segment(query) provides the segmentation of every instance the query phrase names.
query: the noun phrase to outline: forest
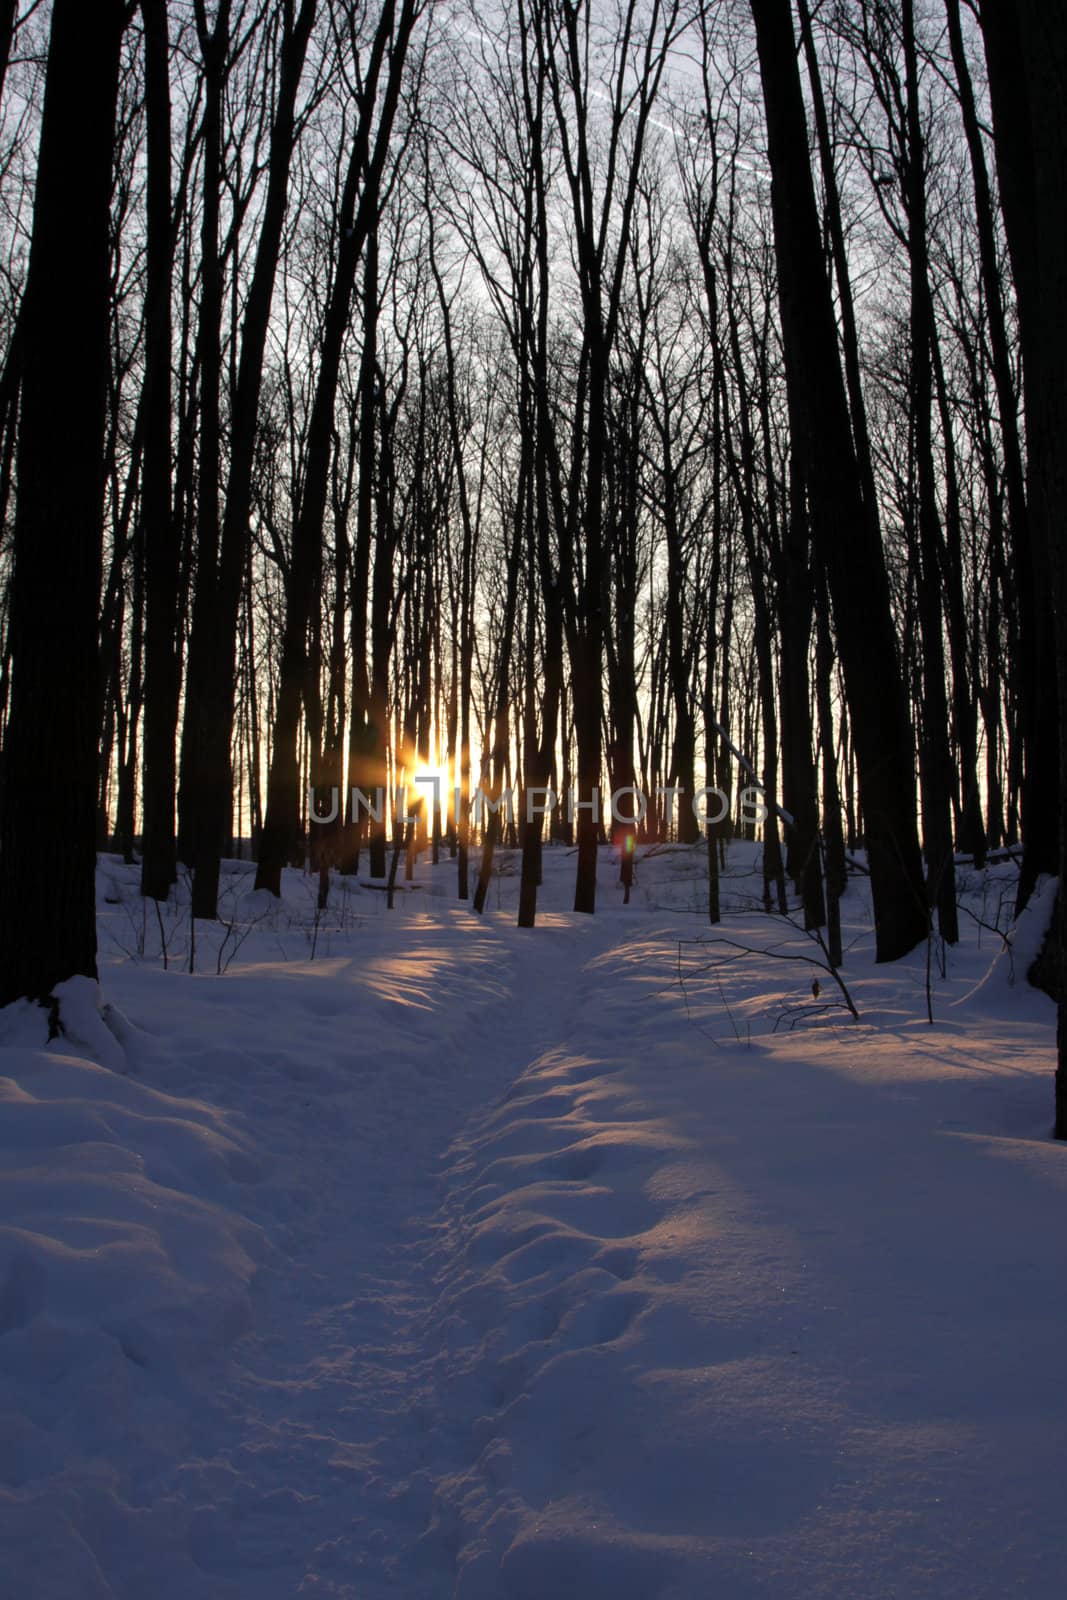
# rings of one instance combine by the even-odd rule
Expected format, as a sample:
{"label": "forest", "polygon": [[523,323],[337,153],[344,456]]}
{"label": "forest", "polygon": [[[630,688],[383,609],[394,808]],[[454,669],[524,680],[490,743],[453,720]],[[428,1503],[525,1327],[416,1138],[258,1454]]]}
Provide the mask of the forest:
{"label": "forest", "polygon": [[1031,0],[0,0],[0,1567],[28,1600],[1004,1600],[1062,1593],[1067,1082],[1067,408],[1067,6]]}
{"label": "forest", "polygon": [[699,837],[699,818],[662,791],[718,787],[728,800],[706,831],[710,863],[734,825],[735,744],[774,803],[762,831],[767,906],[796,884],[812,926],[841,889],[846,851],[868,850],[880,960],[958,932],[953,855],[1022,850],[1019,906],[1060,861],[1057,668],[1060,189],[1056,16],[1020,3],[830,3],[573,5],[524,0],[490,15],[445,4],[249,3],[20,7],[11,0],[0,31],[4,149],[0,505],[4,531],[2,923],[33,901],[44,941],[2,932],[3,999],[48,995],[57,979],[93,971],[91,863],[98,846],[139,854],[143,894],[164,901],[187,868],[196,917],[215,917],[220,860],[251,843],[260,885],[277,893],[283,864],[385,876],[388,836],[405,834],[405,810],[357,801],[433,775],[412,841],[456,856],[458,897],[470,895],[472,833],[482,897],[503,810],[472,826],[471,793],[516,790],[523,851],[522,925],[534,924],[543,821],[523,799],[535,787],[553,792],[550,835],[578,841],[574,910],[592,912],[604,795],[638,789],[616,818],[642,839]]}

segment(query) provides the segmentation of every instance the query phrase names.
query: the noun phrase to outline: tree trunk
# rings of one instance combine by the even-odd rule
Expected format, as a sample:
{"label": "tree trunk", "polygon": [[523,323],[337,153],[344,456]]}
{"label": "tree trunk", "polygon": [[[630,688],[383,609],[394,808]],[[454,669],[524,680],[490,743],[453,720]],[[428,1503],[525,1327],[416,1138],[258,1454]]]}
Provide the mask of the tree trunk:
{"label": "tree trunk", "polygon": [[141,0],[145,40],[145,98],[148,146],[145,410],[142,503],[146,607],[144,649],[145,666],[142,894],[165,902],[177,875],[175,828],[176,753],[175,746],[180,680],[177,628],[180,547],[171,500],[171,297],[172,288],[171,117],[167,0]]}
{"label": "tree trunk", "polygon": [[[54,0],[27,279],[20,321],[25,348],[33,356],[23,364],[17,457],[17,495],[9,634],[13,670],[0,818],[0,1005],[24,996],[46,1001],[58,983],[76,974],[96,977],[95,852],[99,687],[98,620],[102,542],[102,452],[109,357],[109,216],[115,114],[125,7],[117,0],[104,0],[90,8],[80,0]],[[72,270],[71,240],[77,240],[77,270]]]}
{"label": "tree trunk", "polygon": [[[1067,300],[1067,218],[1062,201],[1063,172],[1067,166],[1067,110],[1063,94],[1067,75],[1067,14],[1043,0],[988,0],[983,9],[983,26],[995,22],[1001,37],[987,33],[992,89],[1000,71],[1015,67],[1019,76],[993,97],[998,163],[1013,168],[1014,199],[1027,198],[1031,204],[1018,207],[1005,194],[1005,219],[1015,271],[1023,349],[1031,517],[1039,563],[1051,577],[1060,724],[1059,839],[1060,888],[1053,939],[1059,971],[1058,1061],[1055,1084],[1055,1136],[1067,1139],[1067,1002],[1063,956],[1067,917],[1067,731],[1067,541],[1063,535],[1067,497],[1067,324],[1062,313]],[[994,67],[993,56],[1001,49],[1006,51]]]}
{"label": "tree trunk", "polygon": [[[1021,815],[1024,853],[1016,910],[1022,910],[1040,873],[1058,871],[1057,837],[1058,719],[1051,576],[1045,531],[1031,526],[1035,509],[1025,503],[1012,377],[999,280],[988,193],[976,114],[968,114],[968,77],[958,71],[965,122],[972,159],[984,289],[989,317],[989,334],[1000,413],[1019,624],[1021,692],[1019,706],[1023,752]],[[1037,254],[1036,135],[1030,123],[1029,69],[1024,62],[1020,21],[1025,0],[982,0],[981,21],[985,42],[1001,206],[1013,272],[1023,358],[1023,378],[1028,446],[1032,443],[1031,408],[1041,404],[1028,392],[1042,365]],[[1028,462],[1030,502],[1034,491],[1033,459]]]}
{"label": "tree trunk", "polygon": [[949,944],[959,941],[952,835],[952,771],[950,755],[942,606],[942,543],[932,431],[933,383],[932,346],[935,330],[929,283],[925,177],[926,155],[921,120],[919,75],[913,0],[902,0],[902,28],[905,58],[907,135],[905,181],[910,266],[911,370],[911,408],[915,442],[920,573],[918,588],[923,662],[922,766],[924,775],[923,838],[926,856],[928,901],[932,910],[936,905],[939,931]]}
{"label": "tree trunk", "polygon": [[811,510],[813,540],[827,572],[852,722],[869,853],[878,961],[895,960],[912,949],[927,935],[925,892],[916,826],[913,739],[897,647],[876,508],[865,503],[840,364],[833,304],[824,264],[789,0],[751,0],[764,91],[785,362],[804,398],[804,433],[793,445],[801,451]]}
{"label": "tree trunk", "polygon": [[[193,603],[191,659],[209,649],[218,631],[217,586],[220,528],[222,335],[223,287],[220,259],[220,233],[224,88],[228,69],[230,0],[221,0],[210,32],[203,0],[196,0],[197,29],[204,70],[204,110],[202,122],[202,213],[200,235],[201,286],[196,343],[200,380],[196,538],[198,580]],[[205,750],[189,737],[198,724],[194,721],[183,729],[179,847],[183,860],[193,868],[192,915],[213,918],[216,910],[218,865],[209,812],[194,803],[197,786],[210,783]],[[192,669],[187,687],[187,704],[194,719],[208,715],[213,696],[222,692],[218,683],[201,684]]]}

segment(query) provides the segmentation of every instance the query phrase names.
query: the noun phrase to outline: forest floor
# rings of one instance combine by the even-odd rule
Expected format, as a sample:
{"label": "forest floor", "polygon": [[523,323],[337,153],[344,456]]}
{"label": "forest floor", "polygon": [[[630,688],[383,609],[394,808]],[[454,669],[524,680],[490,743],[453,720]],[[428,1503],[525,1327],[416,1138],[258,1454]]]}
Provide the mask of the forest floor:
{"label": "forest floor", "polygon": [[[758,908],[753,846],[732,849],[722,925],[708,927],[703,850],[664,849],[639,858],[633,904],[622,907],[614,856],[602,852],[597,916],[570,914],[574,856],[550,850],[537,930],[516,930],[517,860],[504,852],[484,919],[454,902],[454,865],[422,866],[389,913],[379,890],[339,882],[318,918],[311,880],[289,873],[281,903],[252,893],[248,866],[228,864],[224,926],[198,925],[190,975],[187,897],[146,918],[132,867],[100,862],[101,995],[80,979],[64,995],[65,1038],[47,1044],[40,1014],[20,1003],[0,1015],[0,1567],[12,1600],[482,1600],[1051,1600],[1064,1592],[1067,1280],[1067,1149],[1049,1140],[1055,1010],[1024,978],[1050,909],[1048,885],[1008,940],[969,917],[945,968],[924,949],[888,968],[875,966],[863,878],[846,896],[846,977],[860,1020],[848,1016],[811,940]],[[965,902],[981,923],[1007,925],[1012,868],[965,871]]]}

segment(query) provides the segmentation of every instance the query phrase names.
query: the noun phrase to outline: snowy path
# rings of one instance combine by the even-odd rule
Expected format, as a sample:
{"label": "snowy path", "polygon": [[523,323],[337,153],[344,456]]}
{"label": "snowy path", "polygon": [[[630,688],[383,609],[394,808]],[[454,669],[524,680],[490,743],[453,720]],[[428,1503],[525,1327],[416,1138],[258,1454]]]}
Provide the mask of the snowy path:
{"label": "snowy path", "polygon": [[[439,1456],[443,1435],[434,1429],[437,1369],[432,1331],[439,1210],[450,1176],[441,1166],[454,1138],[539,1055],[565,1041],[583,1004],[571,953],[594,929],[561,929],[528,984],[521,980],[512,930],[459,915],[445,928],[405,925],[368,967],[323,962],[320,983],[302,983],[304,1011],[295,1039],[285,1039],[287,1007],[271,1009],[271,1048],[256,1046],[255,1009],[264,981],[286,982],[286,972],[229,980],[237,1040],[249,1029],[247,1060],[213,1048],[183,1066],[187,1092],[203,1093],[249,1119],[290,1135],[274,1156],[294,1201],[295,1218],[278,1229],[283,1254],[261,1272],[256,1289],[255,1330],[237,1343],[224,1380],[201,1397],[208,1423],[171,1480],[156,1487],[161,1502],[179,1498],[190,1511],[188,1536],[192,1567],[170,1574],[157,1596],[260,1595],[450,1595],[455,1573],[432,1539],[422,1556],[418,1544],[431,1519],[434,1484],[467,1462]],[[374,1001],[390,1021],[375,1027]],[[306,1087],[298,1066],[307,1057]]]}
{"label": "snowy path", "polygon": [[129,1021],[130,1078],[53,1051],[3,1050],[11,1171],[0,1170],[21,1230],[0,1256],[0,1555],[16,1600],[740,1600],[1054,1600],[1067,1556],[1059,1505],[1067,1426],[1059,1378],[1067,1302],[1067,1163],[1046,1132],[1051,1007],[997,978],[988,949],[962,951],[924,1026],[921,961],[884,971],[858,957],[849,965],[864,1023],[773,1034],[773,1020],[807,992],[811,974],[750,959],[733,969],[728,996],[694,981],[687,1008],[675,980],[683,924],[649,915],[543,916],[536,934],[518,933],[509,918],[436,908],[376,918],[302,960],[273,933],[222,981],[121,963],[108,971],[105,990]]}

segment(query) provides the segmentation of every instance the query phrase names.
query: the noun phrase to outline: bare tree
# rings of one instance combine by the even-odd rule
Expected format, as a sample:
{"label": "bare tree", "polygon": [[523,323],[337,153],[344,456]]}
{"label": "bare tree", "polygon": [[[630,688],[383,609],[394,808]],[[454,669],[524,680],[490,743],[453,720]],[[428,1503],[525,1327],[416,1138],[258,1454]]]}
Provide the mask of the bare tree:
{"label": "bare tree", "polygon": [[307,685],[307,632],[319,586],[322,529],[328,491],[335,402],[355,278],[367,238],[380,213],[383,186],[410,43],[422,9],[421,0],[386,0],[371,38],[365,66],[360,67],[355,9],[347,17],[348,43],[359,79],[355,87],[358,110],[340,207],[341,233],[323,331],[319,369],[309,424],[305,467],[294,525],[267,803],[257,871],[256,885],[280,894],[280,871],[293,852],[299,828],[300,788],[296,743],[301,704]]}
{"label": "bare tree", "polygon": [[867,836],[879,960],[893,960],[911,950],[927,933],[927,914],[915,815],[913,744],[892,616],[876,506],[865,502],[840,364],[832,298],[824,267],[789,0],[751,0],[763,85],[779,273],[779,293],[785,362],[800,400],[793,414],[804,419],[804,432],[793,444],[801,451],[815,543],[827,575],[852,718]]}

